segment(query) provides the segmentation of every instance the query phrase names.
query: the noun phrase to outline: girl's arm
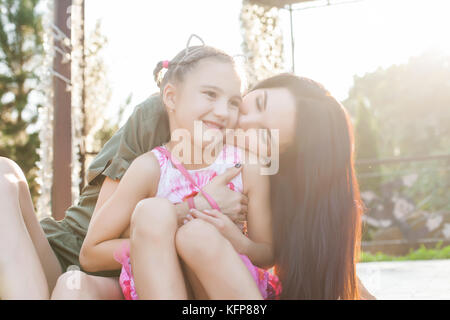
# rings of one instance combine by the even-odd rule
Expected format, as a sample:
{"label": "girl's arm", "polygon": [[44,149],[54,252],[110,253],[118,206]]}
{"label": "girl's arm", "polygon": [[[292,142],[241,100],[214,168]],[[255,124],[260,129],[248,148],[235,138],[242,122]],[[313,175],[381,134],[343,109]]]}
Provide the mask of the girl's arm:
{"label": "girl's arm", "polygon": [[115,270],[120,268],[120,264],[113,258],[114,253],[121,248],[128,239],[120,239],[121,236],[128,227],[130,223],[131,216],[136,206],[142,200],[154,196],[156,193],[159,180],[160,170],[158,161],[150,151],[135,159],[126,172],[113,194],[109,198],[95,213],[92,218],[80,252],[80,263],[85,271],[92,272],[107,270]]}

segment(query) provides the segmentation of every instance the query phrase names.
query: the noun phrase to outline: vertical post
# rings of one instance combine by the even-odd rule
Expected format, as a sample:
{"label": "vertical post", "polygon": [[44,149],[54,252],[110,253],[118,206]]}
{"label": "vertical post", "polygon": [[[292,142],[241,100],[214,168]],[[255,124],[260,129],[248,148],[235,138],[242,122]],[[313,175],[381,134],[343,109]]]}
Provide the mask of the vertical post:
{"label": "vertical post", "polygon": [[82,133],[81,131],[82,138],[80,142],[80,155],[79,160],[81,164],[80,175],[80,186],[79,184],[80,193],[84,186],[85,173],[86,169],[85,167],[86,161],[86,138],[87,134],[86,125],[87,122],[86,117],[86,107],[85,103],[86,101],[85,78],[86,66],[85,43],[85,0],[79,0],[80,10],[81,10],[80,33],[81,42],[82,50],[81,73],[82,82],[81,95],[81,111],[83,116]]}
{"label": "vertical post", "polygon": [[[54,124],[53,144],[54,148],[53,153],[53,168],[54,172],[53,176],[52,193],[52,216],[57,220],[64,219],[65,211],[72,203],[71,190],[71,135],[71,93],[67,91],[67,83],[60,77],[53,77],[54,93]],[[55,0],[55,26],[64,33],[67,38],[71,39],[70,20],[70,7],[73,0]],[[56,53],[54,60],[54,68],[55,72],[67,79],[71,79],[71,62],[63,63],[63,55]],[[62,41],[55,39],[55,46],[62,47],[63,45]]]}
{"label": "vertical post", "polygon": [[292,68],[292,72],[295,73],[295,46],[293,28],[293,14],[292,5],[289,5],[290,24],[291,45],[291,52],[292,56],[291,58]]}

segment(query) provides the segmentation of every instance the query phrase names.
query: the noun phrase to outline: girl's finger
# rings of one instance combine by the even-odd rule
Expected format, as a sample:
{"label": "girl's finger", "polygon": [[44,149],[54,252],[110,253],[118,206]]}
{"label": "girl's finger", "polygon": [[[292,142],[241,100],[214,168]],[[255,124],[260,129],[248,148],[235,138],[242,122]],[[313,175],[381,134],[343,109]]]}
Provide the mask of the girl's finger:
{"label": "girl's finger", "polygon": [[210,223],[218,227],[223,227],[223,222],[219,219],[217,218],[201,212],[199,210],[195,209],[191,209],[190,211],[192,215],[196,218],[198,218]]}

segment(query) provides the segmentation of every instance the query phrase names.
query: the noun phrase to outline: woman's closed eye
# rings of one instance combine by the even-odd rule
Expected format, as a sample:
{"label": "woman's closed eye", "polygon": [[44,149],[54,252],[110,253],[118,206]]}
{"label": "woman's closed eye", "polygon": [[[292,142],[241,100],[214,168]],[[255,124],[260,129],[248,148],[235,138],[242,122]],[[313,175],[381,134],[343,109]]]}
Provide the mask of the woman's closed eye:
{"label": "woman's closed eye", "polygon": [[262,102],[261,101],[261,97],[257,97],[256,100],[256,105],[259,112],[262,112],[263,110]]}
{"label": "woman's closed eye", "polygon": [[256,98],[256,105],[259,112],[264,112],[266,109],[266,102],[267,100],[266,91],[264,91],[264,94],[257,97]]}

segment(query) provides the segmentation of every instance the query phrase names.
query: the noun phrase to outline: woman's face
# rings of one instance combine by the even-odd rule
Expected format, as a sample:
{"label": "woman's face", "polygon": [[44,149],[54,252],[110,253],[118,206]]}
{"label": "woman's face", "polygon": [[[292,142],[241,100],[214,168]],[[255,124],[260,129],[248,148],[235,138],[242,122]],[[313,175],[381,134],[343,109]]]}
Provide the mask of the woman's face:
{"label": "woman's face", "polygon": [[[284,152],[294,139],[295,131],[296,108],[294,98],[287,88],[271,88],[269,89],[258,89],[250,92],[244,96],[241,108],[241,113],[239,118],[238,127],[246,131],[250,129],[268,129],[266,130],[257,130],[260,132],[267,131],[269,134],[259,134],[258,145],[248,144],[244,148],[260,156],[270,156],[271,152],[271,144],[278,147],[280,153]],[[275,135],[271,134],[271,130],[278,130],[278,140]]]}

